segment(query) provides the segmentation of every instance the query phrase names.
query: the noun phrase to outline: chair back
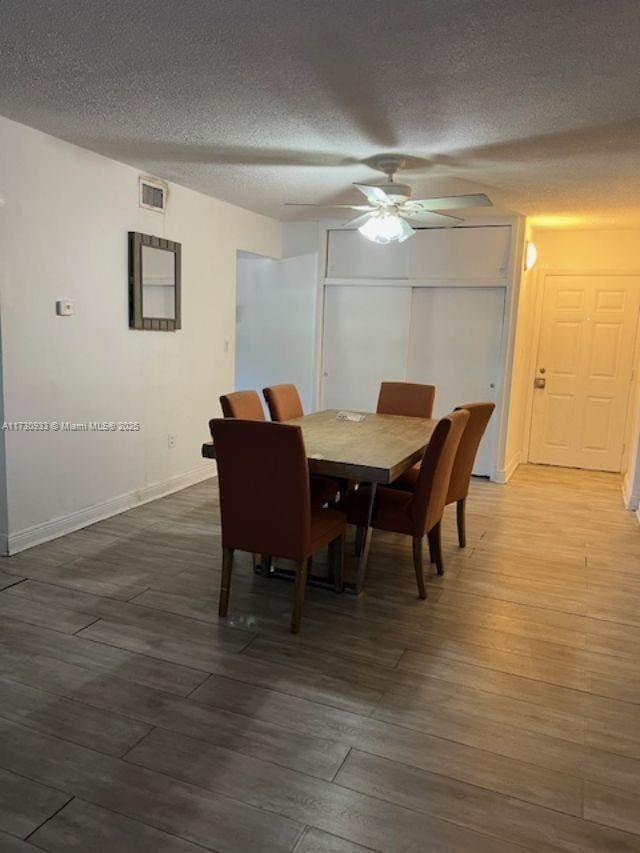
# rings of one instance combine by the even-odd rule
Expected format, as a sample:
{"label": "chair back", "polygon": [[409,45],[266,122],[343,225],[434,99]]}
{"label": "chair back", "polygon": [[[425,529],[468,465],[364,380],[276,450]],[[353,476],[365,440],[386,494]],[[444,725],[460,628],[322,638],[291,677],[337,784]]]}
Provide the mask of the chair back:
{"label": "chair back", "polygon": [[302,417],[304,413],[302,403],[299,394],[295,385],[291,384],[280,384],[263,389],[263,393],[268,406],[272,421],[278,422],[290,420],[295,418]]}
{"label": "chair back", "polygon": [[463,431],[469,418],[468,412],[461,410],[452,413],[440,419],[425,450],[414,492],[411,507],[411,513],[414,535],[421,536],[433,528],[440,520],[444,510],[453,463]]}
{"label": "chair back", "polygon": [[213,419],[210,425],[217,460],[223,547],[293,559],[303,559],[309,552],[311,518],[308,465],[301,429],[297,426],[236,419]]}
{"label": "chair back", "polygon": [[265,417],[263,408],[258,393],[253,390],[246,390],[231,393],[220,397],[220,402],[224,418],[232,418],[248,420],[264,421]]}
{"label": "chair back", "polygon": [[493,402],[477,402],[456,407],[456,411],[465,410],[469,412],[469,418],[459,443],[451,475],[446,503],[450,503],[465,499],[469,490],[470,480],[479,445],[495,407]]}
{"label": "chair back", "polygon": [[380,414],[391,414],[425,418],[432,418],[435,395],[435,386],[408,382],[381,382],[376,412]]}

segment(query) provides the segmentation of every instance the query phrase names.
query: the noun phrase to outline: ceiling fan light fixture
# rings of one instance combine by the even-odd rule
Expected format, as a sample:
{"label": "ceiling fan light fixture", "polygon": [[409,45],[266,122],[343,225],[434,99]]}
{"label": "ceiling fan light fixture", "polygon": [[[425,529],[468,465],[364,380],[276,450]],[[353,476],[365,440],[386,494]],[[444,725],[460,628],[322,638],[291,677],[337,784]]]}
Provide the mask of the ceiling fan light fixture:
{"label": "ceiling fan light fixture", "polygon": [[372,214],[368,220],[358,228],[359,233],[370,241],[380,244],[387,244],[394,241],[402,242],[410,237],[414,232],[412,228],[401,217],[394,213],[388,213]]}

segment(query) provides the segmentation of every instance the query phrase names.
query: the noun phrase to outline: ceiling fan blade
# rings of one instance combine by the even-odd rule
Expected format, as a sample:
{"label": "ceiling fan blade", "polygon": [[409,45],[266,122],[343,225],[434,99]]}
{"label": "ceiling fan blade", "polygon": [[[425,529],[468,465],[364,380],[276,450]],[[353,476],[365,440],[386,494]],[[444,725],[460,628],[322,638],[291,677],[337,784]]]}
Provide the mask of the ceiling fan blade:
{"label": "ceiling fan blade", "polygon": [[346,222],[343,227],[348,228],[358,228],[370,219],[370,213],[365,213],[357,217]]}
{"label": "ceiling fan blade", "polygon": [[493,206],[491,201],[484,193],[477,193],[468,195],[452,196],[423,199],[411,200],[409,204],[418,206],[423,209],[432,211],[443,210],[451,210],[475,207]]}
{"label": "ceiling fan blade", "polygon": [[379,205],[382,204],[391,205],[394,203],[384,191],[382,187],[362,184],[358,183],[354,183],[354,186],[360,190],[367,198],[370,203]]}
{"label": "ceiling fan blade", "polygon": [[322,208],[336,208],[357,210],[364,211],[373,211],[375,208],[369,205],[332,204],[297,203],[285,203],[285,206],[307,207]]}
{"label": "ceiling fan blade", "polygon": [[428,210],[416,211],[411,212],[402,210],[400,214],[402,217],[412,222],[418,223],[435,227],[444,227],[453,226],[465,220],[461,218],[433,212]]}

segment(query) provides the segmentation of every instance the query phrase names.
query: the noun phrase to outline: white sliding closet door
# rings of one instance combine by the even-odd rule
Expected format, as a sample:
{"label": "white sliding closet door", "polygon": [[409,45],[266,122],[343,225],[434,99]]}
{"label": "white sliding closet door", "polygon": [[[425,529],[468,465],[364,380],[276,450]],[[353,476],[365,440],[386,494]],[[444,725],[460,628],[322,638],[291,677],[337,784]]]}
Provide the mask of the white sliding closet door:
{"label": "white sliding closet door", "polygon": [[347,285],[325,287],[323,354],[323,384],[322,407],[327,408],[375,411],[381,380],[405,380],[412,296],[410,286]]}
{"label": "white sliding closet door", "polygon": [[[441,416],[462,403],[490,400],[496,402],[500,377],[500,358],[503,324],[505,292],[503,288],[476,287],[425,287],[413,289],[407,371],[407,380],[436,385],[435,416]],[[474,471],[478,475],[491,475],[494,464],[498,419],[494,414],[479,450]]]}

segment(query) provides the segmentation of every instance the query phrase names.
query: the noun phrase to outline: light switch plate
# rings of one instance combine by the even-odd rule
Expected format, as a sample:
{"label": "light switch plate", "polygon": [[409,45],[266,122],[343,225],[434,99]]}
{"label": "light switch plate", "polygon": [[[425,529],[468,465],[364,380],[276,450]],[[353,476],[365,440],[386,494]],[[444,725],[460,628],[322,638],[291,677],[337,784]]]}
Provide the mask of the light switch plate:
{"label": "light switch plate", "polygon": [[75,314],[75,301],[71,300],[60,300],[56,302],[56,314],[59,316],[71,316]]}

